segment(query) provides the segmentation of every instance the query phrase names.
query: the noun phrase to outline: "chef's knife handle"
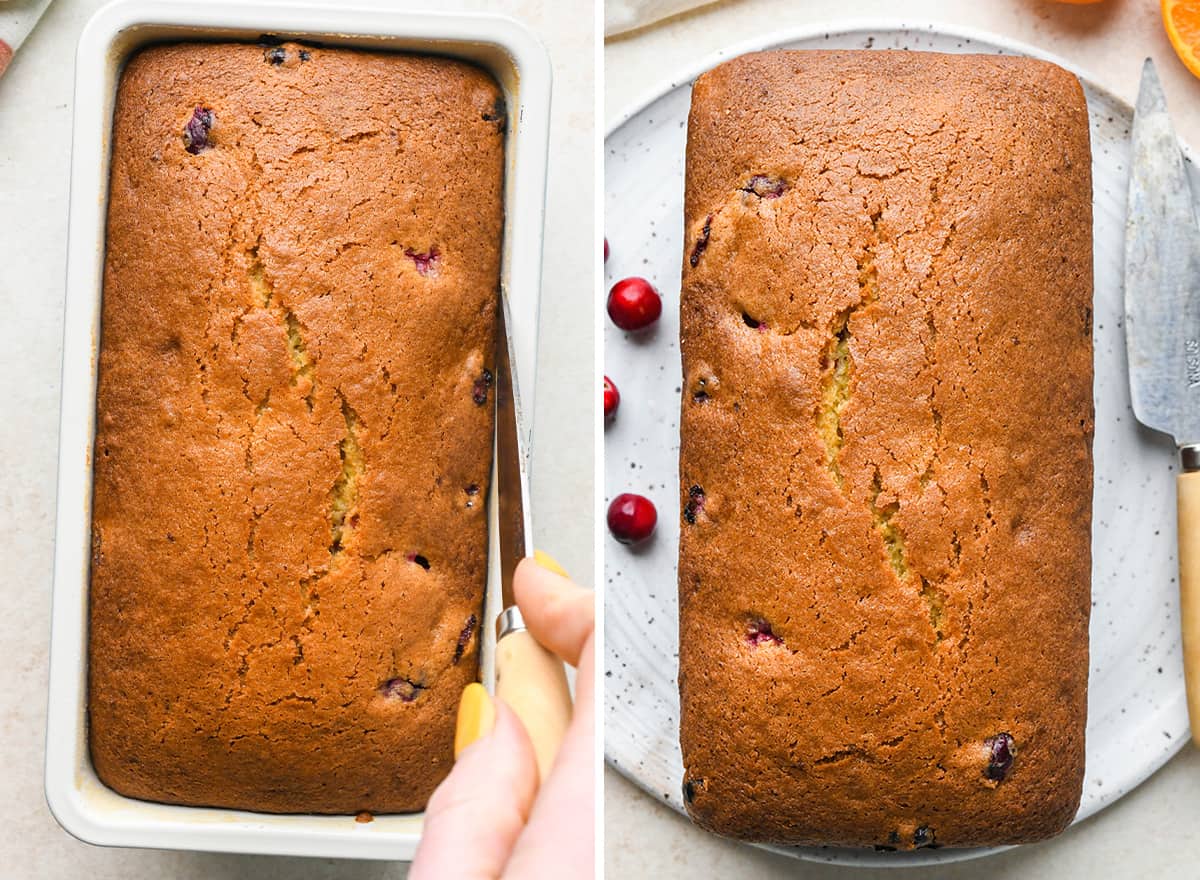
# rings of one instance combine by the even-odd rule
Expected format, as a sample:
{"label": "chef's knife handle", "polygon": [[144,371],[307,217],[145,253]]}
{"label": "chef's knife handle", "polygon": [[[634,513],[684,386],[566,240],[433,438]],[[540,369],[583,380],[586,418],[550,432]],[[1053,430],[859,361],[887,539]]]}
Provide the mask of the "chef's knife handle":
{"label": "chef's knife handle", "polygon": [[550,771],[571,719],[572,703],[562,660],[538,643],[527,630],[520,629],[501,636],[496,645],[496,675],[495,692],[519,717],[532,742],[539,771],[539,780],[544,781]]}
{"label": "chef's knife handle", "polygon": [[1181,599],[1180,605],[1183,643],[1183,656],[1188,705],[1193,741],[1200,746],[1200,471],[1180,473],[1177,480],[1178,547]]}

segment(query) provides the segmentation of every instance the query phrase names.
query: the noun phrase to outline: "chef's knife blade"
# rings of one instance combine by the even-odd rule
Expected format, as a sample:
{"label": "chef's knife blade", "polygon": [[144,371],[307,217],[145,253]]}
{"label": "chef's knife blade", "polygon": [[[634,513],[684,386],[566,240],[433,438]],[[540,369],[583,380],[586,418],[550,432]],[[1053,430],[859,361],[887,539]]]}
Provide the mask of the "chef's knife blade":
{"label": "chef's knife blade", "polygon": [[1200,443],[1200,233],[1184,161],[1167,112],[1165,98],[1152,62],[1145,60],[1132,133],[1133,158],[1126,229],[1125,287],[1126,333],[1133,407],[1137,419],[1148,427],[1170,434],[1181,447]]}
{"label": "chef's knife blade", "polygon": [[1193,741],[1200,745],[1200,232],[1184,161],[1167,112],[1165,98],[1152,62],[1148,58],[1144,66],[1132,133],[1133,160],[1128,201],[1125,278],[1126,334],[1134,414],[1141,423],[1171,435],[1180,448],[1182,468],[1176,479],[1181,630],[1185,684]]}
{"label": "chef's knife blade", "polygon": [[515,605],[512,583],[513,573],[519,561],[533,553],[531,542],[532,532],[528,507],[526,503],[527,491],[526,460],[522,444],[520,404],[513,366],[513,342],[507,298],[501,295],[498,311],[496,358],[495,365],[496,439],[496,460],[495,475],[497,483],[499,548],[503,608],[508,608]]}
{"label": "chef's knife blade", "polygon": [[512,325],[506,296],[501,296],[498,310],[497,343],[494,371],[496,415],[495,474],[497,494],[497,524],[503,608],[497,620],[497,639],[495,651],[495,695],[515,712],[531,739],[541,781],[549,774],[571,719],[572,704],[563,662],[532,637],[516,604],[513,583],[514,571],[522,558],[533,555],[526,464],[522,443],[520,399],[514,369]]}

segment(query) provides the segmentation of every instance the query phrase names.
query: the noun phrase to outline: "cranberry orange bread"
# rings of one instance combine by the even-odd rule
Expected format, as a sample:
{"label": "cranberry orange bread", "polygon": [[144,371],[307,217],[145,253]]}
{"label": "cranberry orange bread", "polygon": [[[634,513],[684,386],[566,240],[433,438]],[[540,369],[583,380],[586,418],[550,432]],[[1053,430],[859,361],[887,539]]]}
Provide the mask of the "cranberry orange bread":
{"label": "cranberry orange bread", "polygon": [[884,848],[990,845],[1038,840],[1064,829],[1078,808],[1083,773],[1089,613],[1092,402],[1090,157],[1087,108],[1077,79],[1051,64],[1023,58],[887,52],[780,52],[742,56],[702,76],[694,86],[688,137],[681,325],[685,383],[681,425],[680,674],[684,801],[695,822],[728,836],[784,844],[873,845]]}
{"label": "cranberry orange bread", "polygon": [[499,87],[481,70],[453,60],[298,46],[184,44],[147,48],[131,60],[121,79],[115,112],[95,451],[89,712],[91,756],[101,779],[121,794],[150,800],[278,812],[418,811],[451,765],[455,709],[460,692],[475,677],[486,562],[485,498],[491,457],[490,383],[502,229],[503,105]]}

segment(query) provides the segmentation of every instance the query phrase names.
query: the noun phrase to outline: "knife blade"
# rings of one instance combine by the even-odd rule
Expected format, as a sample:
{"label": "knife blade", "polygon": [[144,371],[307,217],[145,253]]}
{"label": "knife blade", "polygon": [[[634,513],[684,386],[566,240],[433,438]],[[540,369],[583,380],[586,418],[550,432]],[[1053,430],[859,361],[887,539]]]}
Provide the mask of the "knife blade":
{"label": "knife blade", "polygon": [[1200,746],[1200,231],[1185,163],[1167,111],[1166,99],[1151,59],[1145,60],[1132,129],[1132,167],[1129,187],[1125,256],[1125,328],[1133,409],[1138,422],[1171,436],[1180,449],[1181,470],[1177,477],[1178,540],[1180,573],[1180,611],[1186,691],[1193,739]]}
{"label": "knife blade", "polygon": [[1145,61],[1132,131],[1133,157],[1126,228],[1125,288],[1126,336],[1134,413],[1141,424],[1171,435],[1180,447],[1200,444],[1200,231],[1184,161],[1168,114],[1165,97],[1151,59]]}
{"label": "knife blade", "polygon": [[563,662],[535,640],[526,628],[513,591],[513,575],[520,559],[533,556],[531,519],[529,509],[527,463],[522,442],[520,398],[514,369],[513,342],[507,296],[499,297],[494,371],[496,436],[494,473],[497,493],[497,521],[500,574],[503,608],[497,620],[495,695],[517,714],[532,742],[540,781],[547,777],[570,722],[572,705]]}
{"label": "knife blade", "polygon": [[499,549],[503,608],[516,606],[511,582],[517,565],[522,558],[533,555],[531,520],[525,500],[528,493],[527,461],[522,442],[520,404],[515,376],[513,370],[513,341],[510,330],[507,298],[501,296],[497,314],[495,376],[496,467],[495,474],[497,484]]}

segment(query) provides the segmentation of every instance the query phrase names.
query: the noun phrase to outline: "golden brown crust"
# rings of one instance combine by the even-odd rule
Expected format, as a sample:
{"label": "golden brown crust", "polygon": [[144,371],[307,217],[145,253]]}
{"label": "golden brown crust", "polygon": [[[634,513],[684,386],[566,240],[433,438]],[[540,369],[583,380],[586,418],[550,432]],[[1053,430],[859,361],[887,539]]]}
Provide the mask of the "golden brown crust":
{"label": "golden brown crust", "polygon": [[482,70],[451,60],[311,47],[183,44],[149,48],[131,59],[120,82],[114,126],[95,457],[89,711],[91,756],[101,780],[122,794],[151,800],[283,812],[347,813],[417,811],[451,765],[454,715],[461,688],[475,678],[486,561],[485,493],[490,469],[492,415],[485,371],[492,361],[502,226],[503,118],[499,88]]}
{"label": "golden brown crust", "polygon": [[[681,313],[684,390],[681,427],[680,662],[685,799],[694,821],[723,835],[786,844],[972,846],[1032,841],[1060,832],[1077,810],[1083,773],[1089,613],[1092,401],[1090,156],[1086,105],[1076,78],[1051,64],[1022,58],[890,52],[788,52],[744,55],[704,75],[695,83],[689,127]],[[1010,734],[1016,758],[1007,772],[990,758],[989,739]]]}

